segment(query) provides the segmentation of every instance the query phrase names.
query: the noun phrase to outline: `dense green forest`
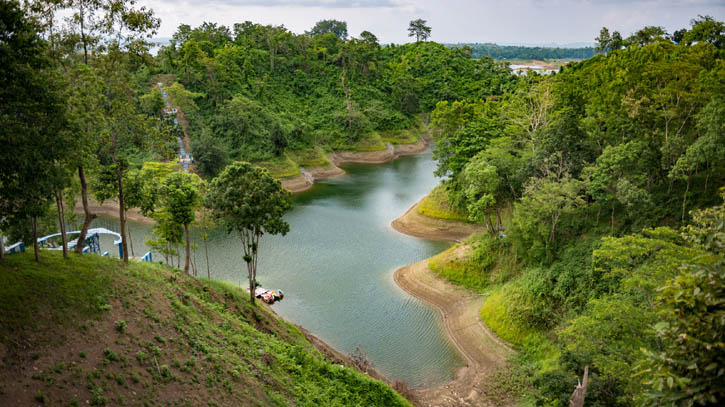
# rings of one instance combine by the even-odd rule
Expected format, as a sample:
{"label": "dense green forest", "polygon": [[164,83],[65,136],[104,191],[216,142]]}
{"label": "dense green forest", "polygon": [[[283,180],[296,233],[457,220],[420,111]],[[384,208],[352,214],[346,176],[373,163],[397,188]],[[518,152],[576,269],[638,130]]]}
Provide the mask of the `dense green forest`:
{"label": "dense green forest", "polygon": [[[444,186],[435,193],[452,204],[449,213],[487,226],[489,234],[471,237],[472,257],[449,278],[479,291],[486,297],[480,314],[484,322],[521,351],[513,360],[530,380],[536,405],[566,407],[577,377],[589,366],[588,406],[663,405],[717,405],[725,399],[724,191],[725,177],[725,25],[709,17],[700,17],[671,37],[660,27],[646,27],[626,39],[603,28],[598,39],[598,56],[567,65],[557,74],[516,76],[489,57],[475,58],[471,47],[454,49],[427,41],[383,47],[370,31],[349,38],[344,22],[324,20],[303,35],[281,27],[242,22],[230,28],[207,22],[196,28],[181,24],[170,44],[151,56],[149,41],[160,25],[151,10],[126,2],[0,2],[0,84],[0,231],[12,241],[36,242],[39,235],[81,223],[81,241],[94,218],[87,200],[117,201],[124,262],[132,251],[125,228],[125,214],[133,207],[157,221],[151,246],[172,257],[185,240],[188,270],[190,224],[205,230],[222,225],[243,235],[253,225],[256,238],[270,231],[287,232],[281,215],[290,207],[288,193],[264,170],[232,161],[271,162],[336,150],[385,150],[385,142],[429,117],[434,131],[434,154]],[[179,172],[172,160],[177,150],[176,136],[188,135],[202,176]],[[181,112],[179,125],[163,113],[164,101],[158,81]],[[244,238],[244,261],[256,264],[257,240]],[[82,224],[71,212],[78,197],[84,210]],[[353,385],[367,384],[354,374]],[[383,388],[381,394],[400,400]],[[64,234],[63,255],[68,257]]]}
{"label": "dense green forest", "polygon": [[522,348],[516,362],[532,377],[537,406],[566,406],[577,379],[589,365],[588,406],[663,405],[719,405],[725,400],[725,278],[723,246],[725,242],[725,66],[722,22],[701,17],[684,34],[685,45],[677,45],[662,35],[635,34],[642,39],[578,63],[571,63],[554,76],[523,76],[509,93],[479,101],[439,102],[431,115],[433,124],[443,130],[435,138],[439,175],[446,177],[447,200],[470,220],[486,224],[490,234],[470,239],[472,258],[444,272],[453,280],[486,293],[481,317],[497,334]]}
{"label": "dense green forest", "polygon": [[586,59],[595,55],[594,47],[572,48],[509,46],[490,43],[457,43],[455,44],[444,44],[452,49],[463,49],[470,53],[473,59],[478,59],[484,57],[490,57],[499,60],[524,59],[531,60],[564,59]]}
{"label": "dense green forest", "polygon": [[174,76],[179,82],[169,93],[183,109],[190,126],[193,150],[203,169],[212,176],[224,165],[212,166],[230,159],[242,159],[256,162],[273,159],[287,150],[303,150],[318,147],[325,149],[385,149],[379,138],[412,127],[419,112],[430,112],[440,100],[476,100],[504,92],[510,81],[507,70],[488,58],[473,60],[461,50],[452,50],[431,41],[381,47],[375,35],[369,32],[347,39],[319,26],[312,30],[317,35],[296,35],[283,27],[267,26],[245,22],[229,28],[208,22],[196,28],[181,25],[170,44],[159,51],[156,69]]}

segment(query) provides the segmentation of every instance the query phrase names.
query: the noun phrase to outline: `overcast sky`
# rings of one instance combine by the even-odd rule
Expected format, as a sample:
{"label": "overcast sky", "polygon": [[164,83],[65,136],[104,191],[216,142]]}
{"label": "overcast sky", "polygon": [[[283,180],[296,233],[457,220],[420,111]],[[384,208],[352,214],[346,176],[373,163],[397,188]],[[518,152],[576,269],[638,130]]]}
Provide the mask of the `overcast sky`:
{"label": "overcast sky", "polygon": [[181,23],[197,26],[206,20],[229,26],[247,20],[263,24],[283,25],[293,32],[300,33],[310,29],[318,20],[335,19],[346,21],[350,35],[356,36],[364,30],[372,31],[384,43],[398,43],[409,42],[406,29],[409,21],[418,18],[426,19],[432,28],[432,40],[439,42],[473,42],[526,43],[531,44],[593,42],[602,26],[619,31],[625,36],[646,25],[662,25],[670,32],[688,26],[690,19],[700,14],[708,14],[725,21],[725,0],[452,0],[199,0],[139,0],[138,4],[151,7],[163,21],[157,37],[170,37]]}

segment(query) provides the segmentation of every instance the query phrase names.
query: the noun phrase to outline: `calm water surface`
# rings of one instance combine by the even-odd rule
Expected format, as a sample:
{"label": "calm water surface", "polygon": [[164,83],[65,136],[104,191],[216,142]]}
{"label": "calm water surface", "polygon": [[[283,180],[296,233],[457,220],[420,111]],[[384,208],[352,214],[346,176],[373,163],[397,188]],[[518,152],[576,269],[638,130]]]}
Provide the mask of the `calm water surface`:
{"label": "calm water surface", "polygon": [[[397,268],[429,257],[445,249],[447,244],[410,237],[392,230],[390,223],[435,186],[438,180],[432,175],[435,165],[430,152],[416,156],[402,158],[383,165],[346,165],[347,176],[318,183],[310,190],[295,196],[295,208],[286,217],[292,229],[285,237],[265,236],[261,239],[258,279],[264,287],[283,289],[286,299],[272,306],[280,315],[306,328],[343,353],[350,353],[359,345],[378,369],[389,378],[406,381],[414,389],[450,380],[463,361],[444,336],[438,312],[400,289],[393,280],[393,273]],[[239,239],[220,230],[212,233],[209,243],[211,278],[248,286]],[[147,251],[142,242],[150,236],[150,226],[132,222],[131,227],[136,256]],[[195,257],[200,275],[206,276],[203,248],[201,241]],[[118,230],[116,220],[102,219],[93,225]]]}

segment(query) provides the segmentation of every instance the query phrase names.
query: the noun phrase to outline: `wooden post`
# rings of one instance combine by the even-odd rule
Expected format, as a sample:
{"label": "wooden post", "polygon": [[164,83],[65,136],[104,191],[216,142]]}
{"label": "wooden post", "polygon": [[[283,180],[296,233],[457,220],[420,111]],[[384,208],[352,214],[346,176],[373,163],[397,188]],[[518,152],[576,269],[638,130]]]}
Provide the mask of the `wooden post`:
{"label": "wooden post", "polygon": [[583,407],[585,398],[588,381],[588,366],[585,366],[583,380],[579,382],[574,391],[571,397],[569,405],[571,407]]}

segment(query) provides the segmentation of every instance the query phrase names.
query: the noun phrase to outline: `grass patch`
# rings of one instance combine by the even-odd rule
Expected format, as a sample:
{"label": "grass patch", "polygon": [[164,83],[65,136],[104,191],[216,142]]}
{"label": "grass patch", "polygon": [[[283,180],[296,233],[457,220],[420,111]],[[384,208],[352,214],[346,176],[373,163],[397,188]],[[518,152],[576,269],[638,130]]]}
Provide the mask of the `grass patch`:
{"label": "grass patch", "polygon": [[421,201],[418,206],[417,210],[419,214],[433,218],[461,221],[468,221],[467,214],[454,208],[449,201],[447,192],[444,185],[439,184],[425,197]]}
{"label": "grass patch", "polygon": [[430,269],[440,276],[453,283],[475,291],[481,291],[489,284],[486,264],[482,264],[472,257],[472,249],[467,249],[459,245],[455,245],[433,257],[429,260],[428,265]]}
{"label": "grass patch", "polygon": [[326,166],[330,164],[330,161],[326,154],[322,149],[318,148],[314,148],[310,149],[289,151],[287,153],[290,158],[300,166]]}
{"label": "grass patch", "polygon": [[[0,263],[0,273],[2,280],[0,287],[0,338],[5,338],[22,331],[35,331],[30,337],[42,343],[58,340],[52,332],[44,332],[46,322],[55,326],[66,326],[80,319],[87,319],[98,316],[109,309],[108,298],[113,292],[111,283],[119,267],[118,261],[98,256],[85,256],[81,259],[74,255],[69,259],[64,259],[56,253],[42,252],[41,262],[35,262],[31,254],[11,255]],[[49,321],[37,321],[34,316],[44,313]]]}
{"label": "grass patch", "polygon": [[284,153],[279,156],[269,160],[255,163],[254,165],[267,169],[274,178],[287,178],[296,176],[300,174],[299,165],[294,161],[290,157],[287,153]]}
{"label": "grass patch", "polygon": [[421,138],[417,129],[407,129],[405,130],[384,132],[381,136],[382,141],[386,143],[397,144],[412,144],[417,142]]}
{"label": "grass patch", "polygon": [[336,149],[361,152],[365,152],[380,151],[385,150],[387,147],[385,143],[378,132],[372,132],[365,135],[361,136],[357,142],[350,144],[345,144]]}
{"label": "grass patch", "polygon": [[559,353],[557,346],[542,332],[523,326],[518,318],[512,312],[517,305],[512,303],[516,300],[516,296],[511,294],[512,288],[516,281],[495,288],[485,300],[480,311],[482,321],[501,338],[516,346],[523,352],[526,359],[536,361],[541,373],[555,369]]}
{"label": "grass patch", "polygon": [[421,118],[418,118],[409,129],[393,131],[386,131],[381,134],[381,138],[385,143],[398,144],[412,144],[418,142],[420,139],[422,134],[426,132],[427,129]]}

